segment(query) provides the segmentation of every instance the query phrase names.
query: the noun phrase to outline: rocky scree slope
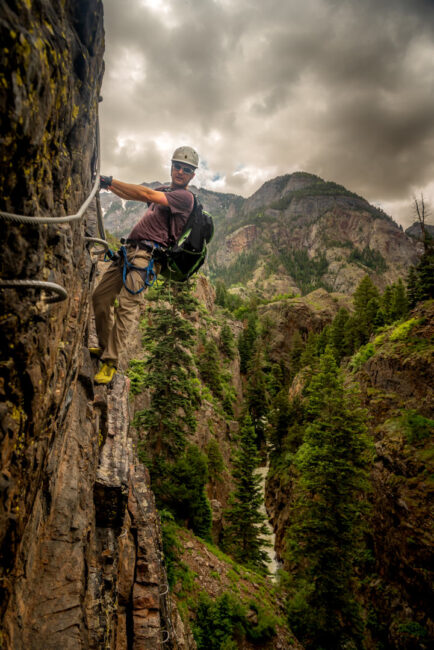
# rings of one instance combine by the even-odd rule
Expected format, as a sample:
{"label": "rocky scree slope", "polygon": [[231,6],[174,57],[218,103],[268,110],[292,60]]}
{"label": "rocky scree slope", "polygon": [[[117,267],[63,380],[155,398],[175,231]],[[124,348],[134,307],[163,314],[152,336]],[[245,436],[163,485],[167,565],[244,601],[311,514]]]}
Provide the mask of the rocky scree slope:
{"label": "rocky scree slope", "polygon": [[[92,386],[96,366],[88,354],[89,301],[96,267],[83,240],[89,223],[89,214],[81,221],[40,226],[3,222],[1,277],[52,280],[65,287],[69,296],[61,304],[45,304],[39,289],[1,290],[0,419],[1,423],[0,582],[0,645],[7,650],[29,649],[126,648],[146,649],[191,647],[167,593],[166,579],[161,559],[160,529],[146,471],[136,460],[128,428],[128,382],[119,375],[111,389]],[[15,213],[50,216],[74,214],[90,192],[97,153],[95,139],[98,99],[102,74],[104,44],[101,1],[73,3],[1,4],[0,37],[4,46],[0,90],[2,122],[1,210]]]}

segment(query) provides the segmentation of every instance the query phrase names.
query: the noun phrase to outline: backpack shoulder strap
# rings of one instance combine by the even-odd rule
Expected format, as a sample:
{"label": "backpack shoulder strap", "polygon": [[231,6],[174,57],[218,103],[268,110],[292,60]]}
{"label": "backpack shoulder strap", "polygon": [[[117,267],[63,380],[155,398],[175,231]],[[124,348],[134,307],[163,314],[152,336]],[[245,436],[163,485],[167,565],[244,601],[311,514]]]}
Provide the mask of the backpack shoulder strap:
{"label": "backpack shoulder strap", "polygon": [[[176,239],[173,232],[173,226],[172,228],[173,223],[172,214],[169,207],[167,218],[167,230],[169,237],[169,247],[173,246],[176,242]],[[190,213],[187,218],[187,221],[194,212],[197,206],[198,202],[196,195],[191,190],[187,190],[193,197],[193,204],[192,209]],[[170,188],[166,191],[171,191]],[[185,228],[185,223],[184,226]]]}

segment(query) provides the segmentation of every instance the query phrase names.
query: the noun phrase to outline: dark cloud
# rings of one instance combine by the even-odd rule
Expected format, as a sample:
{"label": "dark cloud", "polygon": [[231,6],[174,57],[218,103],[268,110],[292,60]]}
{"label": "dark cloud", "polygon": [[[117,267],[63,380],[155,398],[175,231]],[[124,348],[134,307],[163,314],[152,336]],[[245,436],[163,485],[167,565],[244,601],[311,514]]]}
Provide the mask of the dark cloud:
{"label": "dark cloud", "polygon": [[192,143],[208,163],[197,176],[206,187],[250,194],[269,176],[302,169],[344,184],[374,202],[387,202],[398,211],[417,189],[426,188],[429,200],[434,178],[433,150],[434,138],[434,3],[427,0],[304,0],[303,4],[295,0],[237,0],[131,0],[126,5],[114,0],[105,0],[106,58],[102,120],[104,167],[130,180],[166,178],[171,150],[180,143]]}

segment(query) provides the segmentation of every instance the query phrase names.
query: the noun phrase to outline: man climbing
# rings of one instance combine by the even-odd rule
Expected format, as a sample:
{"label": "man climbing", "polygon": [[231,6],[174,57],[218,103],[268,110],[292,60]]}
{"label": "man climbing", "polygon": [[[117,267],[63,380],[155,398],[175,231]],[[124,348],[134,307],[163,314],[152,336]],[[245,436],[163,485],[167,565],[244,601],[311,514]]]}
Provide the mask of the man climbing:
{"label": "man climbing", "polygon": [[[186,189],[194,175],[199,163],[198,153],[189,146],[181,146],[174,151],[171,161],[171,184],[154,189],[145,186],[125,183],[107,176],[101,176],[101,188],[108,189],[121,198],[128,200],[148,202],[148,209],[129,234],[126,243],[126,258],[133,268],[129,269],[118,261],[112,261],[93,294],[93,302],[96,330],[100,347],[90,349],[91,353],[101,357],[102,365],[94,379],[97,384],[108,384],[113,378],[116,372],[120,353],[127,343],[129,333],[138,321],[140,311],[139,306],[144,294],[143,288],[150,276],[154,277],[160,270],[159,264],[152,259],[153,251],[157,248],[167,248],[172,240],[177,239],[193,208],[194,202],[193,194]],[[115,318],[113,318],[113,307],[116,297],[118,301]]]}

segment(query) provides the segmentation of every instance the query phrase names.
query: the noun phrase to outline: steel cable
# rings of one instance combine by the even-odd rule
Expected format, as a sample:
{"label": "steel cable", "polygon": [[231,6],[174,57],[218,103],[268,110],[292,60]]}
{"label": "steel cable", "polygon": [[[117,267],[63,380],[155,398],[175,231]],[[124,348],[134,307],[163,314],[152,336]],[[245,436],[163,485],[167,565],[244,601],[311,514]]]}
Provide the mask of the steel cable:
{"label": "steel cable", "polygon": [[[65,223],[81,219],[92,201],[98,192],[100,180],[100,144],[99,121],[97,116],[96,133],[97,161],[96,177],[90,193],[76,214],[59,217],[41,217],[20,215],[3,211],[0,211],[0,218],[21,223],[32,223],[36,225],[43,224],[52,224]],[[68,294],[65,289],[60,285],[51,282],[31,280],[6,280],[0,279],[0,289],[10,288],[14,289],[25,288],[39,288],[58,293],[57,297],[45,299],[44,302],[51,303],[60,302],[66,299]],[[101,206],[98,195],[96,199],[98,228],[101,239],[86,236],[84,240],[101,244],[108,250],[109,246],[105,239],[105,236]]]}

